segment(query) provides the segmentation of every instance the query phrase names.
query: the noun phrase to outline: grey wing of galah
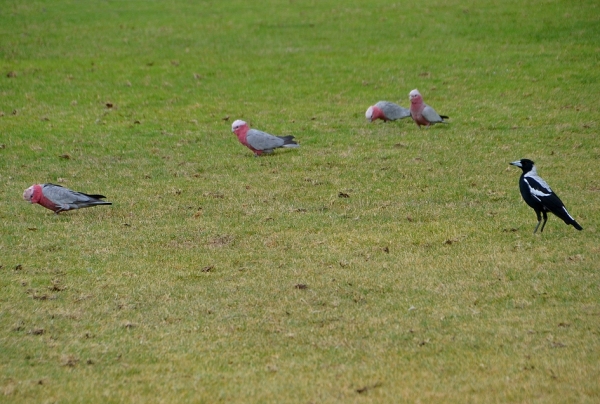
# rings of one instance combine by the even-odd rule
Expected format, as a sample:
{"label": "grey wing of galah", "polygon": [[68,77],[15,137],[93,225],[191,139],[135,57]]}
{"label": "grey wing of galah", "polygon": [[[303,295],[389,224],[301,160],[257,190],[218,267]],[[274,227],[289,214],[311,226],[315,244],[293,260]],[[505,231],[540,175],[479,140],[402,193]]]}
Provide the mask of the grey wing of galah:
{"label": "grey wing of galah", "polygon": [[251,147],[257,150],[270,150],[284,146],[284,140],[280,138],[258,130],[250,129],[247,134],[246,140]]}
{"label": "grey wing of galah", "polygon": [[422,114],[425,119],[431,123],[441,123],[445,122],[443,120],[437,112],[431,107],[427,105],[426,105],[422,113]]}
{"label": "grey wing of galah", "polygon": [[110,202],[102,201],[97,198],[105,198],[101,195],[90,195],[72,190],[53,184],[44,184],[42,187],[42,191],[45,197],[52,201],[63,210],[75,209],[102,204],[111,204]]}
{"label": "grey wing of galah", "polygon": [[380,101],[375,105],[380,108],[386,117],[390,120],[396,120],[405,118],[410,117],[410,110],[402,107],[394,103],[385,101]]}

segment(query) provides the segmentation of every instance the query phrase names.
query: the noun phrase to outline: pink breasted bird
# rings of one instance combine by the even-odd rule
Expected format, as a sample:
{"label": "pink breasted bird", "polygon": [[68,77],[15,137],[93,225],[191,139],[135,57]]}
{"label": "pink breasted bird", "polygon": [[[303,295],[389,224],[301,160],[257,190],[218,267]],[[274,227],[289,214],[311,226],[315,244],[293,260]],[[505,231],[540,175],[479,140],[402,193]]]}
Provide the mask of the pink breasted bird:
{"label": "pink breasted bird", "polygon": [[74,209],[84,208],[99,205],[112,205],[111,202],[99,200],[106,197],[102,195],[94,194],[87,194],[71,190],[55,184],[46,183],[44,184],[35,184],[25,190],[23,194],[23,198],[33,204],[37,203],[44,207],[53,211],[57,214],[63,211]]}
{"label": "pink breasted bird", "polygon": [[295,136],[276,136],[254,129],[250,129],[247,123],[241,120],[235,120],[232,125],[232,131],[237,137],[240,143],[252,150],[255,156],[259,156],[265,153],[272,153],[275,148],[296,148],[300,146],[293,140]]}
{"label": "pink breasted bird", "polygon": [[423,102],[423,98],[416,88],[409,93],[409,98],[411,103],[410,110],[411,116],[412,118],[419,128],[423,125],[427,127],[433,124],[440,123],[448,124],[443,119],[449,119],[449,116],[440,115],[431,107]]}
{"label": "pink breasted bird", "polygon": [[369,107],[365,114],[366,118],[370,123],[378,119],[382,119],[384,122],[397,120],[406,118],[411,116],[410,110],[402,107],[394,103],[386,101],[379,101],[374,105]]}

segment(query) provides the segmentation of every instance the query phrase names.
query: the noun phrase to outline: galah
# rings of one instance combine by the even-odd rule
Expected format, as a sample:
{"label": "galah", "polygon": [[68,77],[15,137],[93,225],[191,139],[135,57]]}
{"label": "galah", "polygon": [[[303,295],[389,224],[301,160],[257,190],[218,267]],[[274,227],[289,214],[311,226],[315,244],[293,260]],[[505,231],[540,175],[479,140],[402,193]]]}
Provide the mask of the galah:
{"label": "galah", "polygon": [[99,205],[112,205],[111,202],[99,200],[107,197],[97,194],[87,194],[71,190],[55,184],[47,183],[43,184],[35,184],[25,190],[23,194],[23,198],[33,204],[37,203],[44,207],[53,211],[57,214],[63,211],[74,209],[84,208]]}
{"label": "galah", "polygon": [[442,119],[449,119],[449,116],[440,115],[431,107],[423,102],[423,98],[416,88],[409,93],[409,98],[411,103],[410,112],[412,118],[419,128],[423,125],[427,127],[433,124],[440,123],[447,123]]}
{"label": "galah", "polygon": [[275,148],[296,148],[300,146],[293,140],[295,136],[276,136],[254,129],[250,129],[247,123],[241,120],[235,120],[232,125],[232,132],[235,133],[240,143],[252,150],[255,156],[259,156],[265,153],[272,153]]}
{"label": "galah", "polygon": [[396,120],[406,118],[411,116],[410,110],[402,107],[394,103],[386,101],[379,101],[374,105],[369,107],[365,114],[366,118],[370,123],[378,119],[382,119],[384,122]]}

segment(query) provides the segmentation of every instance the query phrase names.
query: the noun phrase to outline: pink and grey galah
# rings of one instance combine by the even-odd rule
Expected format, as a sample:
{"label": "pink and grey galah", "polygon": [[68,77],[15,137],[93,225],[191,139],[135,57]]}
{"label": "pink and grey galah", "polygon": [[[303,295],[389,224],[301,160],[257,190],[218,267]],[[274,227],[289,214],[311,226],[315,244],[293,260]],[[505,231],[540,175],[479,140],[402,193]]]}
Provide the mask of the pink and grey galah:
{"label": "pink and grey galah", "polygon": [[384,122],[397,120],[406,118],[411,116],[410,110],[402,107],[394,103],[386,101],[379,101],[374,105],[369,107],[365,114],[366,118],[370,123],[378,119],[382,119]]}
{"label": "pink and grey galah", "polygon": [[84,208],[99,205],[112,205],[111,202],[99,200],[107,197],[97,194],[87,194],[71,190],[55,184],[47,183],[43,184],[35,184],[25,190],[23,194],[23,198],[33,204],[37,203],[44,207],[53,211],[57,214],[63,211],[74,209]]}
{"label": "pink and grey galah", "polygon": [[232,131],[237,137],[240,143],[252,150],[255,156],[259,156],[265,153],[272,153],[275,148],[296,148],[300,146],[293,140],[295,136],[276,136],[254,129],[250,129],[247,123],[241,120],[235,120],[232,125]]}
{"label": "pink and grey galah", "polygon": [[409,98],[411,103],[410,112],[412,118],[419,128],[423,125],[427,127],[433,124],[440,123],[447,123],[443,119],[449,119],[449,116],[440,115],[431,107],[423,102],[423,98],[416,88],[409,93]]}

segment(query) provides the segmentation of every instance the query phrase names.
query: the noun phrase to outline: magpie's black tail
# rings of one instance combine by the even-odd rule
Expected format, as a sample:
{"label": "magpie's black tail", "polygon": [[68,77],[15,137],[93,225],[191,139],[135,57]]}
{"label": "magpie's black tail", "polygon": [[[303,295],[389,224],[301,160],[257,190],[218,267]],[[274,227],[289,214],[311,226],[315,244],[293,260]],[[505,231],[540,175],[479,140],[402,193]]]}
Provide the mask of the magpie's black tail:
{"label": "magpie's black tail", "polygon": [[443,119],[449,119],[449,116],[441,115],[439,116]]}
{"label": "magpie's black tail", "polygon": [[580,231],[583,230],[582,226],[578,224],[574,219],[571,223],[568,224],[574,225],[573,226],[574,228]]}

